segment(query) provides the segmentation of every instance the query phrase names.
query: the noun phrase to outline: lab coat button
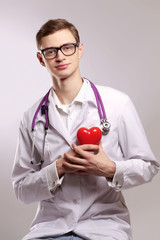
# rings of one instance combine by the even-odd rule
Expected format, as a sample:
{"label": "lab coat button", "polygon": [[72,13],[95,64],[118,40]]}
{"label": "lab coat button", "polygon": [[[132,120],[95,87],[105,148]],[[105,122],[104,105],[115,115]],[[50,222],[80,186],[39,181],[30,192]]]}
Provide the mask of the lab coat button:
{"label": "lab coat button", "polygon": [[76,204],[77,204],[77,200],[73,200],[73,203]]}

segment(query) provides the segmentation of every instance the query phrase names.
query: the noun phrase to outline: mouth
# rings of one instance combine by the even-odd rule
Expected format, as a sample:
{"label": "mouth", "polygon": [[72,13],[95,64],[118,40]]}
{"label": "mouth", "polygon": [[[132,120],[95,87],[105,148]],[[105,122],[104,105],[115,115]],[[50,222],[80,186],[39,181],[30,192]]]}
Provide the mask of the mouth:
{"label": "mouth", "polygon": [[59,70],[63,70],[67,68],[69,65],[70,64],[59,64],[61,65],[57,65],[55,68]]}

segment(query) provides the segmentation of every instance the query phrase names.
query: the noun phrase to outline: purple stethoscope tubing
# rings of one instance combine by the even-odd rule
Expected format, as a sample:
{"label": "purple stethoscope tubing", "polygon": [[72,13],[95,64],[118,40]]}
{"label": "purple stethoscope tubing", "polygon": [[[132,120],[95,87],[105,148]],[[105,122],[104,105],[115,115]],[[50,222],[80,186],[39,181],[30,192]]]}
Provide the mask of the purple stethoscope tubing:
{"label": "purple stethoscope tubing", "polygon": [[[107,120],[106,114],[102,100],[97,88],[96,87],[92,82],[85,78],[84,79],[88,80],[93,90],[96,100],[99,114],[101,122],[101,123],[106,122],[107,122],[109,126],[110,125]],[[49,126],[48,108],[48,100],[49,94],[51,89],[49,89],[49,90],[45,96],[44,96],[37,109],[34,115],[32,122],[32,131],[34,131],[37,116],[42,107],[42,106],[44,102],[45,110],[45,115],[46,121],[45,126],[45,130],[47,130]],[[109,130],[108,128],[107,132]]]}
{"label": "purple stethoscope tubing", "polygon": [[45,96],[44,96],[37,109],[34,115],[32,123],[32,131],[34,131],[34,128],[36,123],[36,119],[39,112],[40,111],[43,104],[44,102],[45,104],[45,114],[46,120],[45,129],[48,129],[49,124],[48,111],[48,97],[51,89],[49,89],[49,90]]}
{"label": "purple stethoscope tubing", "polygon": [[92,88],[94,92],[97,104],[99,114],[100,118],[100,120],[108,118],[106,116],[106,114],[102,100],[100,95],[97,89],[94,84],[90,81],[89,81]]}
{"label": "purple stethoscope tubing", "polygon": [[[45,144],[45,140],[47,133],[47,132],[49,125],[48,108],[48,100],[49,94],[51,89],[49,89],[49,90],[45,96],[44,96],[37,109],[34,115],[32,122],[32,127],[33,139],[32,143],[31,158],[31,164],[38,165],[36,166],[43,164],[44,160],[44,152]],[[44,108],[46,121],[45,126],[45,131],[43,145],[43,156],[41,158],[40,162],[38,163],[35,162],[34,155],[35,138],[35,134],[34,130],[36,122],[37,116],[43,105],[44,102]]]}
{"label": "purple stethoscope tubing", "polygon": [[[47,132],[49,125],[48,106],[48,99],[51,89],[49,89],[49,90],[45,96],[44,96],[39,105],[34,115],[32,122],[32,128],[33,138],[32,147],[31,160],[31,164],[37,165],[41,165],[44,161],[44,156],[45,140],[47,133]],[[39,112],[42,108],[42,106],[44,110],[43,112],[45,115],[46,122],[45,125],[45,132],[43,146],[43,155],[40,162],[38,163],[35,162],[34,157],[34,148],[35,136],[34,132],[35,128],[36,120]],[[88,80],[91,86],[94,93],[96,99],[97,105],[98,110],[101,123],[101,130],[104,135],[108,134],[111,125],[110,124],[107,119],[105,109],[100,95],[97,88],[96,87],[92,82],[85,78],[84,79]]]}

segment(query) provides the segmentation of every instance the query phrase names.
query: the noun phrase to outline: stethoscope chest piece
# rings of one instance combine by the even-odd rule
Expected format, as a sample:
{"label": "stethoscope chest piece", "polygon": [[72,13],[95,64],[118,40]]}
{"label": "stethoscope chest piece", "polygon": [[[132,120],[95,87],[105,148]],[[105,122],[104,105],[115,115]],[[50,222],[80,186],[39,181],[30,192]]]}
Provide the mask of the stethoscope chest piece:
{"label": "stethoscope chest piece", "polygon": [[100,126],[101,130],[104,135],[107,135],[110,129],[111,125],[107,120],[108,119],[102,119],[101,121],[101,125]]}

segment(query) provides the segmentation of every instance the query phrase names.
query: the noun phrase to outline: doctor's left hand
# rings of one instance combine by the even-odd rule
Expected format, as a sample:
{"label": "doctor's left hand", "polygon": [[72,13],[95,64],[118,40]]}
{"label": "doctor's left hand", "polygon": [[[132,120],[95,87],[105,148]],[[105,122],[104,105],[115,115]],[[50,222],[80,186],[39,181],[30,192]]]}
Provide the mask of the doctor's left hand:
{"label": "doctor's left hand", "polygon": [[73,148],[76,154],[75,155],[67,153],[64,154],[63,168],[66,169],[67,172],[71,172],[77,174],[90,174],[99,176],[103,176],[109,178],[113,178],[114,175],[116,170],[116,164],[108,158],[108,157],[104,151],[101,144],[99,145],[82,145],[76,146],[78,145],[73,144]]}

